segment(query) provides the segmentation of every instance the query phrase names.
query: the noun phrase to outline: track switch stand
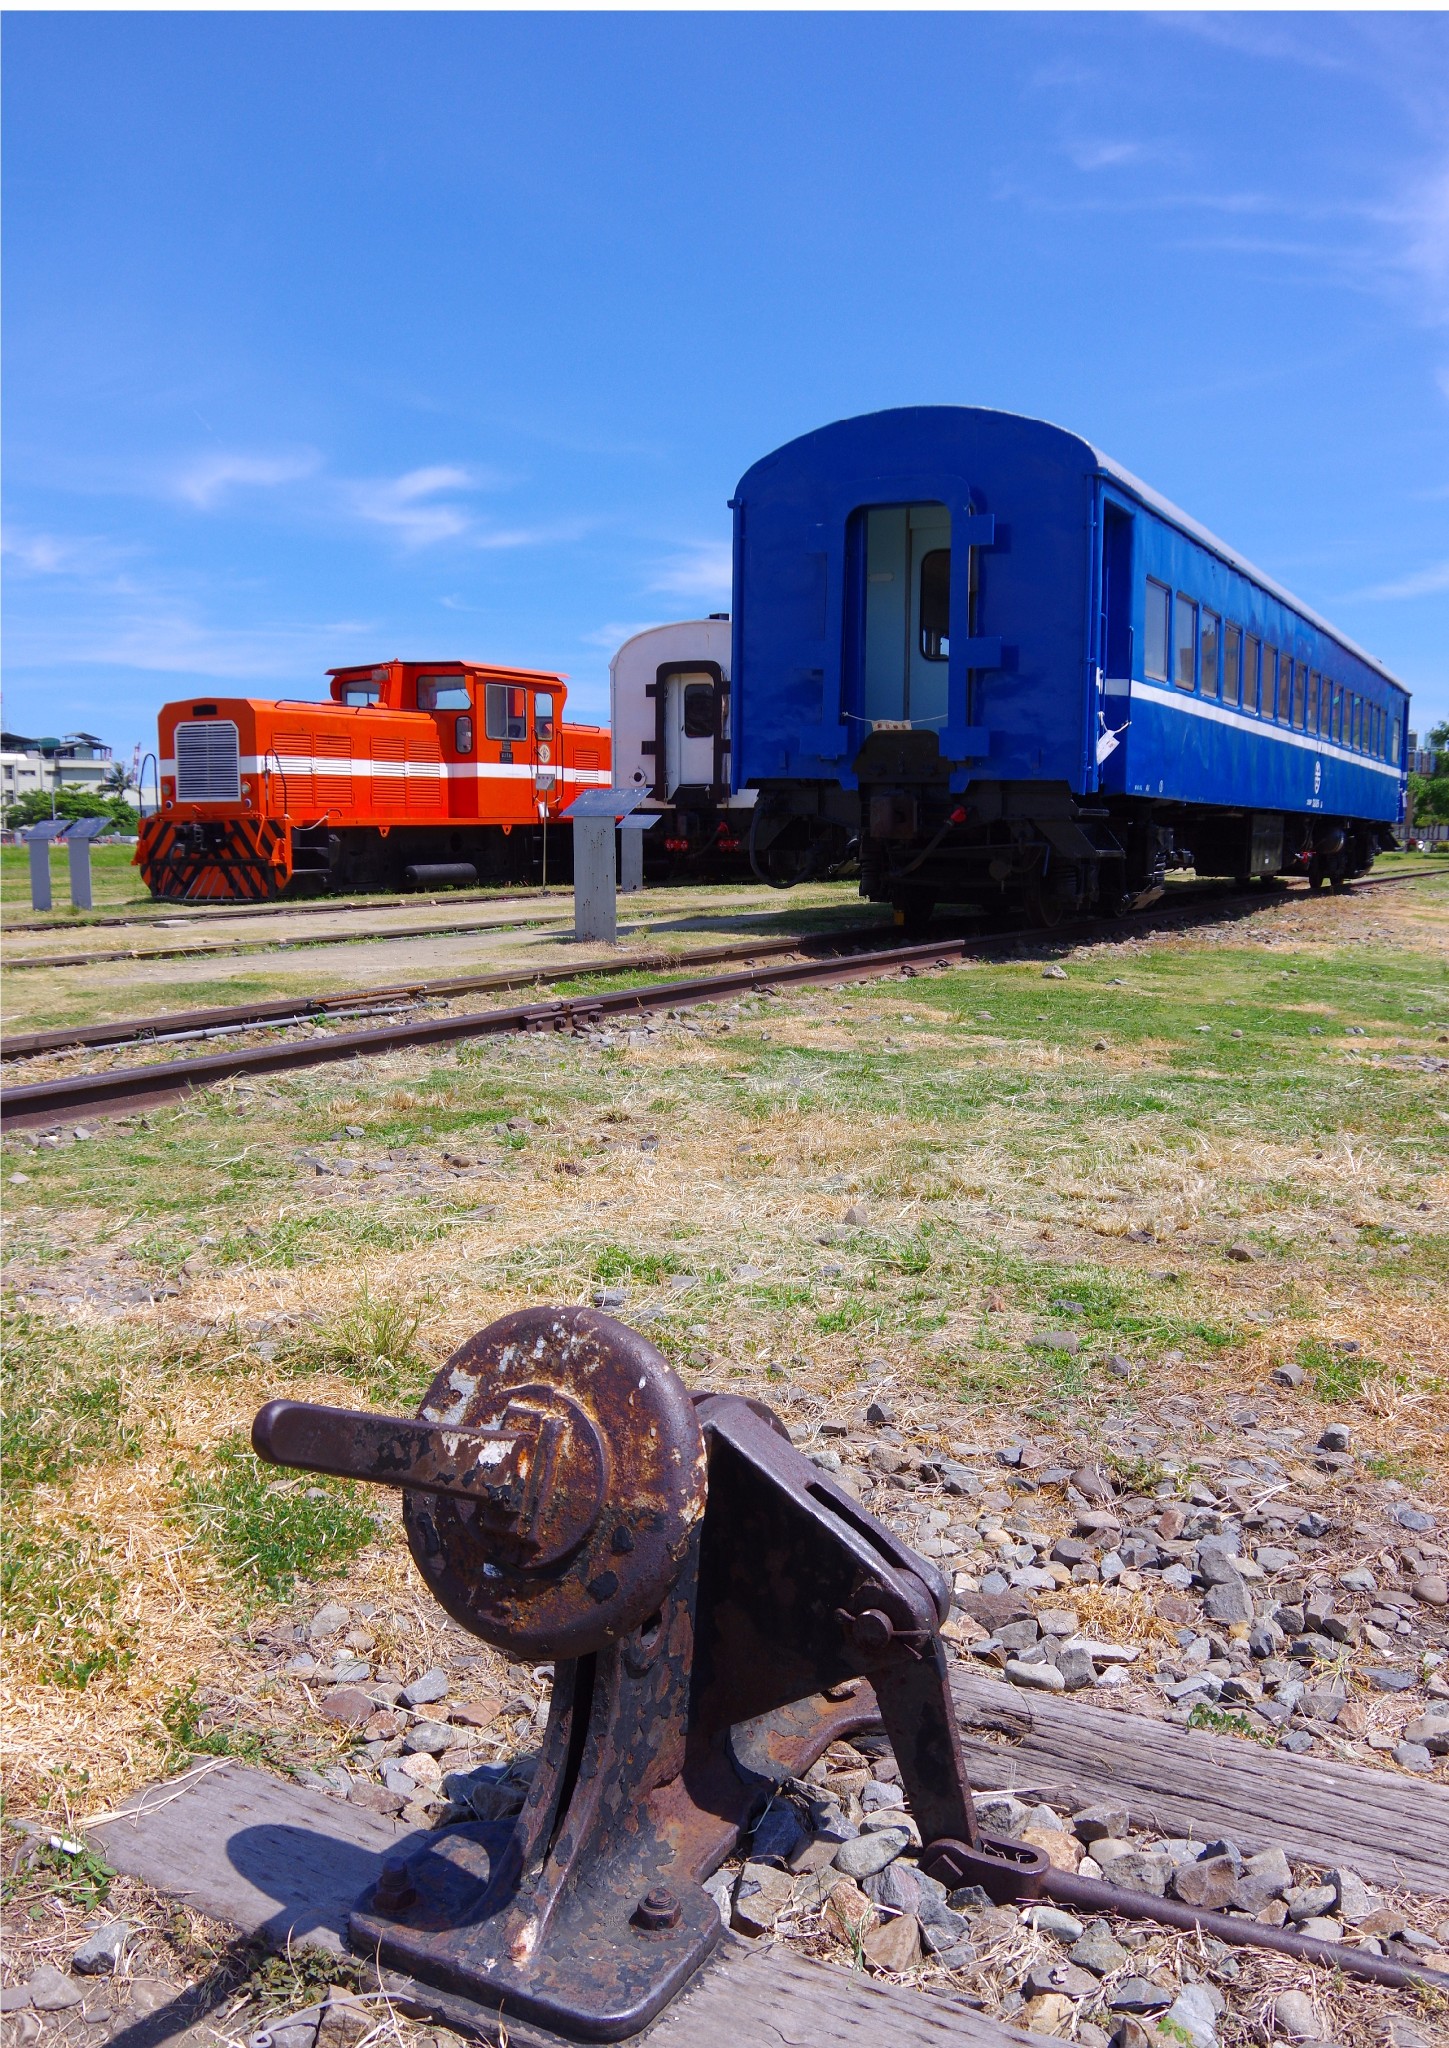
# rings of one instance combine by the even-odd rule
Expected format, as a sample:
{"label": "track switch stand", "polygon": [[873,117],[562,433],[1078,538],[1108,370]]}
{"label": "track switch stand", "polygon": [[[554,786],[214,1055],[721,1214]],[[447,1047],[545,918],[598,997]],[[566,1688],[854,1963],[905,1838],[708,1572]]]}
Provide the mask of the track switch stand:
{"label": "track switch stand", "polygon": [[416,1418],[402,1419],[274,1400],[255,1418],[254,1449],[277,1464],[401,1488],[405,1531],[416,1565],[438,1601],[463,1627],[516,1660],[555,1659],[554,1693],[536,1772],[517,1819],[450,1826],[387,1865],[350,1918],[353,1946],[455,2000],[460,2018],[480,2006],[583,2042],[617,2041],[643,2028],[690,1979],[721,1936],[720,1912],[701,1884],[731,1852],[779,1785],[804,1773],[836,1737],[883,1722],[923,1841],[922,1868],[946,1881],[1018,1900],[1040,1888],[1045,1860],[1037,1850],[978,1831],[951,1704],[939,1625],[950,1609],[946,1579],[797,1451],[768,1407],[732,1394],[693,1395],[644,1336],[592,1310],[539,1308],[505,1316],[467,1342],[436,1375]]}

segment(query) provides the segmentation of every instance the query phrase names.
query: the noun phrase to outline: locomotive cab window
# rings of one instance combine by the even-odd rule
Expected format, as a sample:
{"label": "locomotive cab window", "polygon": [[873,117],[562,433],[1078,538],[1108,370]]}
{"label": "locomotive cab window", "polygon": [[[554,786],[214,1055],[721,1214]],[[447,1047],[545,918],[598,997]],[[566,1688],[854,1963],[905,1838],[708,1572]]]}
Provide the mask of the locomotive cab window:
{"label": "locomotive cab window", "polygon": [[1192,692],[1196,685],[1197,606],[1192,600],[1179,595],[1174,606],[1174,662],[1172,679],[1177,688]]}
{"label": "locomotive cab window", "polygon": [[926,660],[943,661],[949,658],[951,552],[949,548],[934,548],[922,555],[920,562],[919,615],[920,652]]}
{"label": "locomotive cab window", "polygon": [[554,727],[554,699],[551,692],[539,691],[534,694],[535,735],[538,742],[551,743]]}
{"label": "locomotive cab window", "polygon": [[455,750],[461,755],[469,754],[473,751],[474,739],[474,723],[471,715],[463,714],[456,718],[454,726],[454,736]]}
{"label": "locomotive cab window", "polygon": [[376,703],[380,696],[380,686],[375,682],[369,681],[350,681],[342,684],[339,695],[339,702],[349,706],[362,706]]}
{"label": "locomotive cab window", "polygon": [[683,689],[683,734],[685,738],[714,738],[716,726],[716,687],[713,682],[688,682]]}
{"label": "locomotive cab window", "polygon": [[1149,578],[1146,591],[1144,674],[1149,679],[1167,681],[1169,673],[1169,643],[1170,591],[1164,586]]}
{"label": "locomotive cab window", "polygon": [[459,675],[418,676],[416,687],[417,709],[427,712],[445,710],[467,711],[471,709],[471,698],[466,678]]}
{"label": "locomotive cab window", "polygon": [[527,734],[527,693],[525,688],[490,682],[486,687],[485,732],[489,739],[508,741],[525,739]]}

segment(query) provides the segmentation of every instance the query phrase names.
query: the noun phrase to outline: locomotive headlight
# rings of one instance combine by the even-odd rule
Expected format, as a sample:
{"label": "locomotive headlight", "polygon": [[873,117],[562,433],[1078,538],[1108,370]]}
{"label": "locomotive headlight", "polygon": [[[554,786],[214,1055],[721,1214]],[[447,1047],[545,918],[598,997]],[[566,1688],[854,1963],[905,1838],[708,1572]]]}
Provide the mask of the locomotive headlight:
{"label": "locomotive headlight", "polygon": [[248,780],[243,780],[240,785],[241,791],[244,796],[250,796],[252,791],[252,783]]}

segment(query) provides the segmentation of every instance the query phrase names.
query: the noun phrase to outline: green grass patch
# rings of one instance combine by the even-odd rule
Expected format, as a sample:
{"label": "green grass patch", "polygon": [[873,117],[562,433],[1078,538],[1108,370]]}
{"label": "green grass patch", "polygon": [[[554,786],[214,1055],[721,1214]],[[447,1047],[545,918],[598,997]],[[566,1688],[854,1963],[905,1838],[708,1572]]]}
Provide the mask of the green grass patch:
{"label": "green grass patch", "polygon": [[143,1436],[128,1397],[128,1359],[118,1336],[78,1330],[21,1308],[7,1316],[4,1371],[5,1399],[3,1450],[7,1489],[12,1501],[32,1488],[65,1480],[79,1465],[138,1455]]}
{"label": "green grass patch", "polygon": [[365,1279],[350,1305],[330,1323],[301,1333],[279,1356],[276,1364],[287,1374],[333,1371],[366,1387],[376,1398],[419,1387],[419,1382],[431,1378],[433,1370],[417,1342],[427,1304],[401,1292],[375,1291]]}
{"label": "green grass patch", "polygon": [[1276,1730],[1258,1725],[1247,1714],[1220,1709],[1201,1699],[1191,1708],[1186,1724],[1189,1729],[1200,1730],[1247,1739],[1266,1747],[1276,1746]]}
{"label": "green grass patch", "polygon": [[81,1691],[96,1677],[124,1672],[133,1661],[134,1647],[129,1629],[119,1615],[122,1588],[110,1547],[91,1522],[79,1517],[66,1529],[47,1522],[18,1522],[12,1512],[0,1552],[0,1605],[8,1660],[25,1662],[43,1682]]}
{"label": "green grass patch", "polygon": [[213,1554],[249,1600],[289,1598],[297,1579],[337,1573],[377,1535],[373,1506],[365,1491],[351,1483],[286,1473],[261,1462],[239,1431],[218,1444],[201,1467],[178,1467],[175,1477],[178,1516]]}
{"label": "green grass patch", "polygon": [[593,1256],[590,1271],[593,1279],[603,1284],[616,1284],[630,1280],[646,1285],[658,1285],[671,1275],[686,1270],[677,1254],[636,1249],[611,1243],[599,1248]]}
{"label": "green grass patch", "polygon": [[[62,1835],[53,1840],[43,1838],[12,1864],[11,1871],[0,1883],[0,1895],[7,1903],[42,1881],[47,1898],[55,1898],[65,1907],[85,1915],[104,1907],[117,1872],[83,1844]],[[48,1922],[51,1914],[43,1907],[33,1910],[31,1916]]]}
{"label": "green grass patch", "polygon": [[1298,1345],[1296,1355],[1298,1364],[1303,1367],[1318,1398],[1328,1404],[1360,1397],[1368,1386],[1386,1375],[1388,1368],[1380,1361],[1363,1353],[1339,1351],[1317,1339],[1305,1339]]}

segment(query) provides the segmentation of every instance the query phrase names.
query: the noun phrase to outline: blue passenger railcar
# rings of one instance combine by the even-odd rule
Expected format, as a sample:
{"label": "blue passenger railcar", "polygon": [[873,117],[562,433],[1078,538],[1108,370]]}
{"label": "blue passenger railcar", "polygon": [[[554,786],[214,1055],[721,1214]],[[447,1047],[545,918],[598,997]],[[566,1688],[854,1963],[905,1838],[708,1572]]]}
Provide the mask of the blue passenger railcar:
{"label": "blue passenger railcar", "polygon": [[1367,868],[1402,814],[1408,694],[1382,666],[1208,532],[1080,438],[1043,422],[977,407],[914,407],[842,421],[796,440],[752,466],[738,486],[734,506],[734,788],[758,790],[751,842],[756,872],[781,885],[821,871],[858,847],[863,893],[912,916],[940,900],[1001,898],[1042,924],[1091,905],[1117,910],[1151,899],[1171,866],[1243,877],[1299,872],[1337,887]]}

